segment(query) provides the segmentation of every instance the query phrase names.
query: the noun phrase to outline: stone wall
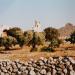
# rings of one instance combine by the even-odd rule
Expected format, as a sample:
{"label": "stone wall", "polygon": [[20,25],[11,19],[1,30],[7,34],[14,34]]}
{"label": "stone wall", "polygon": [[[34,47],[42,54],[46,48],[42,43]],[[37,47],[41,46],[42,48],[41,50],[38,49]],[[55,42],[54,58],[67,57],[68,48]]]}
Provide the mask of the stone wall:
{"label": "stone wall", "polygon": [[47,59],[48,58],[45,58],[41,57],[40,59],[36,61],[36,60],[31,59],[31,60],[26,62],[16,61],[12,61],[8,60],[4,61],[5,60],[2,61],[1,59],[0,64],[0,75],[75,75],[75,60],[74,60],[70,57],[51,57]]}

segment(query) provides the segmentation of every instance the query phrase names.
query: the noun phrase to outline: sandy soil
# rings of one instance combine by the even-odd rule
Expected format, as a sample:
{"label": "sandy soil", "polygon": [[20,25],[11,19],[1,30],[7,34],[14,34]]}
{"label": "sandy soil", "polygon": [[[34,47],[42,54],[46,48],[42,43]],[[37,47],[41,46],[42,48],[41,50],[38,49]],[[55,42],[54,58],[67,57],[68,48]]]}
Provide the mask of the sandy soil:
{"label": "sandy soil", "polygon": [[[26,46],[22,49],[16,50],[12,50],[8,51],[10,50],[5,51],[1,51],[0,54],[0,60],[16,60],[27,61],[31,59],[31,58],[35,60],[39,59],[41,57],[48,57],[46,58],[53,56],[70,56],[74,58],[75,60],[75,48],[74,46],[73,50],[62,50],[63,46],[65,49],[66,45],[62,46],[60,47],[62,48],[56,48],[55,52],[29,52],[30,48]],[[70,46],[72,47],[71,44]],[[69,47],[69,46],[68,45],[68,47]]]}

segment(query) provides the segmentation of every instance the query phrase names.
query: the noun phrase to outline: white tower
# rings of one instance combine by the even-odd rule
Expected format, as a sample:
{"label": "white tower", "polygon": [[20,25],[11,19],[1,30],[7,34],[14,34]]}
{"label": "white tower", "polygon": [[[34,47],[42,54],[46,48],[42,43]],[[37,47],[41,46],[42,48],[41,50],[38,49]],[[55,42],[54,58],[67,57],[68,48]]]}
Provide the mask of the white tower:
{"label": "white tower", "polygon": [[1,25],[0,28],[0,38],[2,36],[3,30],[3,25]]}
{"label": "white tower", "polygon": [[41,25],[39,21],[35,20],[35,24],[33,28],[35,32],[40,32],[41,30]]}

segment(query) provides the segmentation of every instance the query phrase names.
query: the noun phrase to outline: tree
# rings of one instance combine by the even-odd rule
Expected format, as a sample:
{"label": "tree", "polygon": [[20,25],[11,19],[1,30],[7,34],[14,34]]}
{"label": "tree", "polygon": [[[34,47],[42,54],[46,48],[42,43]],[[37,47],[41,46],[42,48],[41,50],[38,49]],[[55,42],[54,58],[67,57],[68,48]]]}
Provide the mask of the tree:
{"label": "tree", "polygon": [[22,48],[24,44],[25,46],[26,42],[26,38],[22,35],[23,36],[18,36],[17,39],[17,41],[20,47]]}
{"label": "tree", "polygon": [[74,44],[75,42],[75,30],[72,34],[71,32],[70,38],[67,38],[66,41],[69,41]]}
{"label": "tree", "polygon": [[31,51],[36,51],[37,50],[36,46],[43,45],[45,41],[45,38],[43,34],[38,32],[34,32],[33,30],[33,37],[29,42],[30,45],[32,45],[32,47]]}
{"label": "tree", "polygon": [[[25,44],[27,39],[26,38],[24,35],[23,31],[19,28],[17,27],[13,27],[15,28],[12,28],[8,30],[4,30],[4,32],[7,32],[7,35],[12,37],[16,39],[17,41],[17,45],[18,43],[21,48],[22,48],[24,44]],[[11,43],[15,45],[16,40],[15,42],[15,40]],[[9,40],[11,41],[10,38]]]}
{"label": "tree", "polygon": [[31,45],[29,43],[30,39],[31,41],[33,37],[33,33],[31,29],[30,31],[26,31],[24,32],[24,36],[26,40],[26,45]]}
{"label": "tree", "polygon": [[53,47],[58,45],[59,43],[60,45],[58,37],[59,35],[58,30],[54,28],[50,27],[44,29],[46,41],[50,42],[49,47]]}
{"label": "tree", "polygon": [[3,46],[4,39],[1,37],[0,38],[0,46]]}
{"label": "tree", "polygon": [[11,46],[12,48],[12,45],[16,45],[17,44],[17,40],[13,37],[12,36],[8,36],[6,37],[0,37],[0,45],[5,47],[6,50],[9,50]]}
{"label": "tree", "polygon": [[7,35],[17,38],[19,36],[23,35],[23,31],[19,28],[17,27],[13,27],[15,28],[12,28],[6,31],[7,33]]}
{"label": "tree", "polygon": [[55,38],[58,38],[59,34],[57,29],[50,27],[44,29],[45,35],[46,40],[49,41],[50,41]]}

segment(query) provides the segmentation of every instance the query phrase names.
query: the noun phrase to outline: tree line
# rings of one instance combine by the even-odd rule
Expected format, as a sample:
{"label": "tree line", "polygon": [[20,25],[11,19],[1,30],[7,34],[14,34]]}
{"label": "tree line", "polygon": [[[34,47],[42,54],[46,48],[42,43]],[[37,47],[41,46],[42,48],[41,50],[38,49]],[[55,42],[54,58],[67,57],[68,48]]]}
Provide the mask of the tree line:
{"label": "tree line", "polygon": [[[8,35],[4,37],[0,37],[0,46],[6,47],[5,48],[5,50],[9,50],[10,48],[11,47],[17,45],[19,45],[21,49],[24,45],[31,46],[31,48],[32,46],[31,51],[36,51],[38,46],[41,45],[49,44],[47,46],[42,48],[41,50],[44,51],[51,51],[54,49],[52,48],[59,47],[59,45],[63,42],[59,39],[59,35],[60,35],[57,29],[50,27],[46,28],[41,32],[34,32],[34,30],[24,31],[21,30],[23,29],[16,27],[12,28],[11,28],[7,30],[8,29],[6,29],[2,31]],[[70,38],[66,39],[66,41],[70,41],[71,43],[75,43],[75,32],[73,32],[70,36]]]}

